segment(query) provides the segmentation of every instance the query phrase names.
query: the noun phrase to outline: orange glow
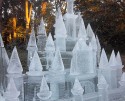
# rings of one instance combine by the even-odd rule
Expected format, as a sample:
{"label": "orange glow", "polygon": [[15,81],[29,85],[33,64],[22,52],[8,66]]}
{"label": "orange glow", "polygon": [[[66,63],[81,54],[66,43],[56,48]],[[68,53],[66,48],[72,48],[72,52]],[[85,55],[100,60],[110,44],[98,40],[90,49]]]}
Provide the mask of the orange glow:
{"label": "orange glow", "polygon": [[30,3],[30,7],[29,9],[29,4],[28,0],[25,0],[25,10],[26,22],[26,28],[29,29],[30,20],[32,19],[30,19],[31,17],[32,5]]}
{"label": "orange glow", "polygon": [[47,2],[43,2],[41,6],[41,11],[44,16],[46,14]]}
{"label": "orange glow", "polygon": [[16,25],[17,21],[15,17],[13,19],[13,37],[16,38],[17,37],[16,30],[15,32],[16,28]]}

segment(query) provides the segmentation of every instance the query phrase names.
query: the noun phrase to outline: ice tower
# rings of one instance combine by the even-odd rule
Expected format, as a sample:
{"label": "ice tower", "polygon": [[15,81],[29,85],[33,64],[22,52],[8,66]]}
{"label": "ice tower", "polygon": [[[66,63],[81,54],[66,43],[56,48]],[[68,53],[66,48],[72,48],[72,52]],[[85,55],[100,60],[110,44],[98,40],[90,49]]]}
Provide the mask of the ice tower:
{"label": "ice tower", "polygon": [[47,36],[46,33],[45,24],[43,20],[43,19],[42,17],[41,22],[38,29],[37,36],[37,41],[38,51],[45,51],[46,40]]}

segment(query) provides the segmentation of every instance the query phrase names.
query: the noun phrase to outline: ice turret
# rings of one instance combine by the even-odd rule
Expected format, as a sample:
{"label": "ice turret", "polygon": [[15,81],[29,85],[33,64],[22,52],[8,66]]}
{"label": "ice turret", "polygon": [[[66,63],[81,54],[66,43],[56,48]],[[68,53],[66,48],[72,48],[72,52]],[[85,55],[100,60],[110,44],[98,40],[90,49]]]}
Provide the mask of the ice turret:
{"label": "ice turret", "polygon": [[44,51],[45,50],[46,40],[47,38],[45,26],[43,19],[43,17],[40,24],[40,25],[38,29],[37,37],[37,41],[38,51]]}
{"label": "ice turret", "polygon": [[45,50],[48,51],[55,51],[55,48],[54,41],[53,41],[51,33],[49,33],[49,35],[47,39]]}
{"label": "ice turret", "polygon": [[82,97],[84,90],[80,83],[78,79],[76,78],[72,89],[71,90],[72,93],[74,97],[74,100],[72,101],[85,101],[83,99],[83,95]]}
{"label": "ice turret", "polygon": [[115,54],[114,50],[113,50],[110,57],[109,62],[110,67],[115,69],[117,65],[116,57]]}
{"label": "ice turret", "polygon": [[1,34],[0,35],[0,47],[4,47],[4,45],[3,40]]}
{"label": "ice turret", "polygon": [[38,92],[37,95],[41,100],[47,100],[51,97],[52,93],[49,89],[49,88],[46,81],[45,77],[43,76],[41,85],[40,90],[39,94]]}
{"label": "ice turret", "polygon": [[90,42],[91,40],[94,35],[94,33],[92,29],[90,24],[88,24],[87,28],[86,32],[87,30],[87,35],[89,39]]}
{"label": "ice turret", "polygon": [[5,99],[0,93],[0,101],[5,101]]}
{"label": "ice turret", "polygon": [[51,71],[57,73],[64,72],[64,66],[60,52],[60,51],[61,50],[57,49],[55,55],[52,65]]}
{"label": "ice turret", "polygon": [[121,67],[119,68],[123,68],[123,66],[121,58],[119,51],[116,56],[117,65]]}
{"label": "ice turret", "polygon": [[[56,41],[55,39],[56,43],[56,47],[60,49],[62,51],[66,51],[66,40],[67,34],[65,33],[67,33],[63,19],[62,14],[59,14],[59,16],[56,20],[55,27],[55,35]],[[59,10],[60,12],[60,9]]]}
{"label": "ice turret", "polygon": [[76,77],[73,88],[71,90],[72,94],[75,95],[82,95],[84,91],[84,90],[80,83],[78,79]]}
{"label": "ice turret", "polygon": [[33,28],[31,32],[31,33],[28,44],[27,48],[28,52],[28,58],[27,63],[28,67],[31,61],[35,51],[38,51],[38,47],[37,47],[35,33]]}
{"label": "ice turret", "polygon": [[107,82],[104,77],[105,76],[101,75],[98,77],[98,82],[97,87],[98,85],[98,91],[101,96],[100,99],[100,101],[109,101],[108,92],[108,86]]}
{"label": "ice turret", "polygon": [[32,29],[31,33],[28,44],[27,49],[28,50],[38,50],[36,43],[36,39],[34,29]]}
{"label": "ice turret", "polygon": [[35,51],[34,55],[31,61],[29,68],[29,72],[27,72],[28,75],[33,76],[41,76],[42,74],[42,72],[43,68],[39,57],[37,51]]}
{"label": "ice turret", "polygon": [[7,70],[8,73],[11,74],[22,74],[23,69],[20,61],[16,47],[14,47],[12,54],[10,58],[9,64]]}
{"label": "ice turret", "polygon": [[53,41],[51,33],[49,33],[49,35],[47,39],[45,50],[46,54],[47,65],[47,69],[49,69],[51,67],[53,59],[54,59],[55,47],[54,41]]}
{"label": "ice turret", "polygon": [[80,26],[78,34],[78,38],[84,38],[86,41],[87,37],[85,25],[83,19],[82,18],[80,24],[79,28]]}
{"label": "ice turret", "polygon": [[97,64],[99,64],[100,57],[101,51],[101,47],[97,34],[96,36],[97,48]]}
{"label": "ice turret", "polygon": [[[20,92],[18,91],[14,82],[14,79],[12,78],[11,77],[7,87],[5,94],[4,92],[5,99],[9,99],[10,100],[11,99],[12,100],[13,99],[18,99],[18,97],[20,94]],[[15,100],[17,101],[19,100]],[[9,100],[7,100],[7,101],[8,101]]]}
{"label": "ice turret", "polygon": [[125,87],[125,73],[124,71],[121,77],[121,80],[119,82],[120,86],[121,86]]}
{"label": "ice turret", "polygon": [[72,14],[74,14],[73,6],[74,4],[74,0],[66,0],[67,4],[67,13]]}
{"label": "ice turret", "polygon": [[103,68],[104,69],[109,68],[108,61],[108,59],[105,51],[103,47],[100,59],[99,68]]}

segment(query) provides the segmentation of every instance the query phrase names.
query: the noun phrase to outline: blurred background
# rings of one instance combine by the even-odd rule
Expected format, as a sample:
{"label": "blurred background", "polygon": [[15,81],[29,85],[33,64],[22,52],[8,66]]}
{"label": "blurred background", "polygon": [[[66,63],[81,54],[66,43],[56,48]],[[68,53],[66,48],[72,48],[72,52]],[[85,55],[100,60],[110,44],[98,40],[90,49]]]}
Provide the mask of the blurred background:
{"label": "blurred background", "polygon": [[[65,1],[66,0],[0,0],[0,27],[0,31],[1,31],[5,46],[7,49],[9,54],[10,54],[14,46],[16,45],[18,49],[19,53],[21,59],[23,63],[21,64],[25,64],[25,61],[22,60],[26,60],[26,44],[28,40],[30,32],[31,32],[31,27],[34,25],[35,32],[37,33],[37,30],[40,23],[41,18],[43,17],[45,23],[47,34],[50,32],[54,35],[54,28],[53,26],[55,22],[55,14],[58,7],[60,7],[63,14],[65,14],[67,5]],[[86,27],[88,23],[90,23],[96,35],[98,35],[98,36],[103,49],[104,47],[106,51],[109,55],[110,54],[113,48],[117,53],[118,49],[122,54],[122,57],[125,62],[124,56],[125,48],[125,0],[75,0],[74,3],[74,13],[76,14],[80,11],[85,23]],[[34,13],[34,19],[32,19],[32,13]]]}

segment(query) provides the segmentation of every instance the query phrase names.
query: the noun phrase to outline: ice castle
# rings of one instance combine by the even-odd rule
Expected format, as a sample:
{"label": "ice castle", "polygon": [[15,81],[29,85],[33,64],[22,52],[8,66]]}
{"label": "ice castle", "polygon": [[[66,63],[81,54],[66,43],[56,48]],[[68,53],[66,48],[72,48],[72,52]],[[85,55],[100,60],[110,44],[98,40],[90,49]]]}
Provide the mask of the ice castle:
{"label": "ice castle", "polygon": [[29,42],[27,48],[28,53],[27,60],[28,71],[26,73],[22,73],[23,69],[20,61],[16,47],[14,47],[11,57],[9,59],[3,44],[2,38],[0,35],[0,56],[2,56],[0,62],[3,65],[0,69],[0,74],[2,74],[0,77],[0,101],[125,101],[125,73],[122,72],[123,66],[119,51],[116,56],[114,49],[109,59],[107,57],[105,50],[101,47],[97,34],[96,37],[89,23],[86,29],[84,22],[80,13],[75,16],[73,9],[74,0],[67,0],[67,12],[63,17],[60,9],[56,12],[55,25],[54,23],[55,31],[54,41],[50,32],[47,38],[43,19],[42,19],[37,32],[37,38],[33,29],[30,35]]}

